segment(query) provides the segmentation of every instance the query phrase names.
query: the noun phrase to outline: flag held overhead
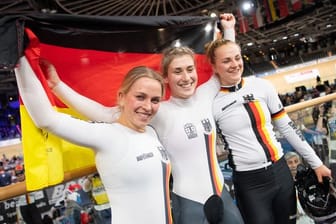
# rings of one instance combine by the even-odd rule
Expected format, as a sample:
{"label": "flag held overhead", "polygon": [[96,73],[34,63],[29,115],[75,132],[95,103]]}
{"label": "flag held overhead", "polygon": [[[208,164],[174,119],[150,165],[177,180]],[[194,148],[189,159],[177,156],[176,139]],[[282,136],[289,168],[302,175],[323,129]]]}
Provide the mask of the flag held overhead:
{"label": "flag held overhead", "polygon": [[[207,80],[211,74],[211,68],[208,64],[203,54],[205,44],[213,39],[215,30],[216,19],[209,17],[188,17],[184,16],[164,17],[104,17],[38,14],[16,17],[4,17],[0,19],[0,23],[8,26],[1,26],[1,32],[8,36],[0,38],[9,44],[1,47],[6,49],[0,53],[0,69],[4,69],[5,65],[9,69],[13,69],[19,57],[24,53],[45,89],[51,102],[55,109],[83,119],[86,119],[63,104],[51,91],[48,86],[39,64],[39,58],[45,58],[54,64],[61,79],[79,93],[107,106],[115,106],[117,90],[126,72],[134,66],[143,65],[160,70],[161,50],[178,42],[183,45],[187,45],[195,50],[200,84]],[[65,172],[95,165],[93,150],[72,144],[34,126],[23,104],[20,107],[27,190],[32,191],[62,182]],[[205,29],[209,24],[213,27],[211,31]],[[8,57],[3,53],[11,51]]]}

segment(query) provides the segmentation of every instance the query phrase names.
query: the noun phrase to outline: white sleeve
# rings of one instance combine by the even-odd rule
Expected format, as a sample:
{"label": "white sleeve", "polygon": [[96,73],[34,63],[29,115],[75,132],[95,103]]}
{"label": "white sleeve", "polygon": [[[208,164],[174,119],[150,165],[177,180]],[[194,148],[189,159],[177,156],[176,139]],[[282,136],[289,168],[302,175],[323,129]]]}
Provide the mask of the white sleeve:
{"label": "white sleeve", "polygon": [[20,95],[29,114],[34,123],[37,127],[51,132],[67,140],[80,145],[88,147],[94,147],[97,137],[99,138],[99,131],[94,130],[94,124],[77,119],[63,113],[55,111],[50,102],[40,82],[36,76],[29,63],[25,57],[21,57],[19,62],[19,66],[15,70],[16,79]]}
{"label": "white sleeve", "polygon": [[274,125],[277,129],[282,135],[305,160],[314,169],[322,165],[322,162],[316,154],[314,150],[308,143],[305,139],[301,131],[289,117],[284,110],[282,103],[273,85],[268,81],[264,80],[266,84],[264,89],[267,93],[267,104],[270,111],[272,115],[272,121]]}
{"label": "white sleeve", "polygon": [[234,42],[235,42],[235,32],[234,28],[230,28],[232,29],[224,29],[224,35],[223,39],[230,40]]}
{"label": "white sleeve", "polygon": [[322,165],[322,161],[320,159],[316,154],[314,150],[308,143],[303,135],[301,131],[295,124],[288,116],[286,113],[285,114],[280,117],[281,118],[275,119],[273,121],[275,126],[280,132],[294,148],[308,163],[313,169],[315,169]]}
{"label": "white sleeve", "polygon": [[[58,85],[53,88],[53,92],[68,106],[72,108],[76,111],[83,115],[90,120],[111,123],[115,121],[118,116],[116,115],[120,113],[118,107],[107,107],[97,102],[82,95],[75,91],[66,84],[64,82],[60,82]],[[116,116],[112,116],[115,114]]]}
{"label": "white sleeve", "polygon": [[271,113],[272,114],[273,114],[277,113],[283,109],[283,105],[275,88],[271,82],[267,80],[263,79],[260,79],[261,82],[264,82],[262,86],[263,90],[265,93],[267,105]]}
{"label": "white sleeve", "polygon": [[212,99],[216,96],[220,89],[220,82],[217,76],[218,75],[212,75],[209,80],[199,86],[196,90],[196,94],[200,95],[205,96],[210,99]]}

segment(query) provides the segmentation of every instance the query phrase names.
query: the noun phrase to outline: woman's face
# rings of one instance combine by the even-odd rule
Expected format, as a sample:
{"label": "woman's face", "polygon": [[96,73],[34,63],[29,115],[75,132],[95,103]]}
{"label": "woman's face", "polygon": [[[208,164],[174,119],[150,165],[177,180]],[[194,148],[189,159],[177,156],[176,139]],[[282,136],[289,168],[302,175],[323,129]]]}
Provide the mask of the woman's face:
{"label": "woman's face", "polygon": [[162,96],[162,88],[160,82],[151,78],[143,77],[134,82],[128,93],[124,94],[120,92],[119,99],[121,110],[121,114],[119,120],[120,123],[128,127],[137,131],[142,132],[145,130],[145,126],[149,124],[154,115],[157,113]]}
{"label": "woman's face", "polygon": [[233,43],[228,43],[230,44],[223,45],[217,48],[214,53],[215,53],[215,57],[214,64],[212,64],[212,67],[215,73],[219,75],[219,77],[221,84],[225,86],[229,86],[237,84],[241,79],[243,71],[243,62],[240,49],[237,45]]}
{"label": "woman's face", "polygon": [[297,167],[300,163],[300,159],[296,156],[293,156],[288,159],[287,160],[287,164],[290,170],[293,177],[294,178],[295,178],[297,171]]}
{"label": "woman's face", "polygon": [[186,99],[190,97],[194,94],[196,86],[197,86],[198,78],[196,69],[193,57],[189,55],[183,55],[179,56],[172,60],[168,68],[168,74],[165,80],[168,84],[171,91],[171,96],[178,98]]}

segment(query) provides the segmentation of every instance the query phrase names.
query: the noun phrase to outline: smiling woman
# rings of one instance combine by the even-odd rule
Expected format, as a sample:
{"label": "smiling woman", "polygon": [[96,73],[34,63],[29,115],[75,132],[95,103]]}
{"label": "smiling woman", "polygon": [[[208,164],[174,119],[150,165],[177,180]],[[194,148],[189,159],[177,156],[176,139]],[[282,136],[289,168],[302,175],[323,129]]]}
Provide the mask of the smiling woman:
{"label": "smiling woman", "polygon": [[120,115],[117,121],[125,126],[140,132],[145,132],[146,127],[157,112],[159,108],[159,104],[161,100],[164,95],[164,87],[161,76],[160,76],[153,70],[143,66],[134,68],[129,73],[139,74],[136,76],[126,76],[118,92],[118,102],[120,110]]}
{"label": "smiling woman", "polygon": [[[148,124],[159,108],[159,103],[164,93],[164,87],[163,78],[153,70],[142,66],[131,69],[126,75],[118,92],[118,98],[120,110],[120,117],[115,123],[89,122],[80,120],[54,110],[43,88],[30,64],[34,59],[30,61],[22,57],[15,72],[20,94],[29,114],[37,127],[57,135],[73,143],[91,148],[95,151],[96,167],[106,189],[113,215],[112,223],[129,224],[138,223],[142,224],[153,223],[163,223],[168,224],[172,223],[172,218],[170,208],[169,190],[170,164],[166,151],[159,141],[156,133]],[[41,68],[37,72],[56,70],[48,61],[42,61]],[[146,211],[154,211],[149,217]],[[133,215],[128,215],[131,210]]]}
{"label": "smiling woman", "polygon": [[[233,169],[233,182],[238,206],[245,221],[251,224],[267,223],[272,224],[295,223],[296,206],[294,182],[289,169],[284,158],[284,151],[274,132],[275,128],[281,133],[314,170],[320,182],[323,176],[331,177],[331,171],[322,163],[296,126],[288,116],[274,87],[266,80],[260,78],[250,77],[246,78],[242,77],[244,67],[240,47],[234,42],[223,40],[215,40],[209,47],[207,53],[208,58],[212,65],[214,71],[219,77],[222,86],[214,101],[213,108],[215,119],[229,150],[229,162]],[[229,123],[239,124],[233,126]]]}

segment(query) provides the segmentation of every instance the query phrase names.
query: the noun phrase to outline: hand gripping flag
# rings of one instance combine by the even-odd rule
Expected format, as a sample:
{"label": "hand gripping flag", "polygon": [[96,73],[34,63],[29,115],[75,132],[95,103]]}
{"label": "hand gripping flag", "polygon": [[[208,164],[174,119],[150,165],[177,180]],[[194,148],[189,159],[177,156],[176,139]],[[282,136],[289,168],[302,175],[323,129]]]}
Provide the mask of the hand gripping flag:
{"label": "hand gripping flag", "polygon": [[[128,70],[135,66],[144,65],[156,70],[160,70],[161,51],[168,46],[182,44],[190,47],[195,50],[200,85],[211,76],[211,69],[204,56],[204,45],[213,39],[216,22],[214,18],[205,17],[98,17],[82,16],[37,14],[21,16],[15,19],[11,17],[4,17],[0,19],[0,24],[5,24],[0,31],[5,34],[0,37],[2,44],[0,56],[0,65],[10,66],[16,62],[22,49],[45,89],[53,106],[60,111],[80,118],[85,119],[62,103],[49,89],[42,71],[39,66],[39,59],[44,58],[54,64],[61,79],[79,93],[107,106],[114,106],[116,102],[116,92],[124,76]],[[36,190],[63,182],[64,173],[90,166],[94,166],[94,154],[92,150],[72,144],[55,136],[50,133],[35,127],[22,103],[20,107],[22,131],[22,137],[26,175],[27,191]],[[15,25],[16,33],[11,27]],[[213,29],[205,29],[209,26]],[[7,46],[2,43],[9,43]],[[5,56],[3,52],[8,52]]]}

